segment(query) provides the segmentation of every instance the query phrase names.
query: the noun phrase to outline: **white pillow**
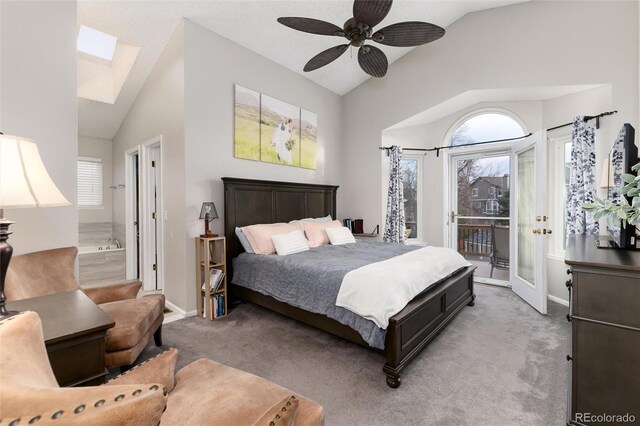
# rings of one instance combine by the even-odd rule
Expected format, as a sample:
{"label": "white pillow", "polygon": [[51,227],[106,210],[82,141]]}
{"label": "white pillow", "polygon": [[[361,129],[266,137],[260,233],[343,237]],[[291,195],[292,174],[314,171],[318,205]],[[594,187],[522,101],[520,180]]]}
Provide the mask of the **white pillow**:
{"label": "white pillow", "polygon": [[309,250],[308,242],[302,231],[298,230],[283,234],[273,235],[271,238],[278,255],[288,255]]}
{"label": "white pillow", "polygon": [[254,253],[254,251],[244,233],[240,227],[236,227],[235,229],[235,233],[238,239],[245,251],[245,252],[250,253]]}
{"label": "white pillow", "polygon": [[314,218],[306,218],[299,220],[293,220],[288,223],[303,222],[329,222],[333,221],[331,215],[328,215],[324,217]]}
{"label": "white pillow", "polygon": [[341,245],[353,243],[357,243],[352,233],[349,228],[343,227],[337,227],[335,228],[326,228],[325,231],[332,245]]}

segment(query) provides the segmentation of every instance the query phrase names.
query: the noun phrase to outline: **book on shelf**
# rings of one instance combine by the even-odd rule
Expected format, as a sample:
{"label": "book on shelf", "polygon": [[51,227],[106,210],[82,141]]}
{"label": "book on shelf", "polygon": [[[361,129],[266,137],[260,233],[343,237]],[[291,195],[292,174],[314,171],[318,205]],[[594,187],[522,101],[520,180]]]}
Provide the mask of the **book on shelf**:
{"label": "book on shelf", "polygon": [[[210,293],[214,293],[219,290],[220,287],[224,278],[225,273],[218,269],[212,269],[210,273]],[[207,282],[203,282],[201,289],[205,292],[206,283]]]}

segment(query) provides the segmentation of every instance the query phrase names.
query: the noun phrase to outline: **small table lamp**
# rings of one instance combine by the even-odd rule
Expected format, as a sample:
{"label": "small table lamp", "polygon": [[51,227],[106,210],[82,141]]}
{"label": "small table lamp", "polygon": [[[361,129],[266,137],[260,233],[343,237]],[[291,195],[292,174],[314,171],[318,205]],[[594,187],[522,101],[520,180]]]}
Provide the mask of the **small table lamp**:
{"label": "small table lamp", "polygon": [[32,140],[20,137],[0,134],[0,318],[12,315],[17,312],[7,312],[5,305],[6,298],[4,292],[5,279],[13,251],[12,247],[7,242],[10,233],[9,226],[14,223],[3,217],[3,208],[26,208],[67,206],[71,204],[58,189],[48,174],[39,154],[36,142]]}
{"label": "small table lamp", "polygon": [[212,233],[209,226],[211,220],[219,218],[216,210],[214,202],[206,202],[202,204],[200,215],[199,219],[205,219],[205,233],[200,236],[209,238],[213,237],[217,237],[217,234]]}

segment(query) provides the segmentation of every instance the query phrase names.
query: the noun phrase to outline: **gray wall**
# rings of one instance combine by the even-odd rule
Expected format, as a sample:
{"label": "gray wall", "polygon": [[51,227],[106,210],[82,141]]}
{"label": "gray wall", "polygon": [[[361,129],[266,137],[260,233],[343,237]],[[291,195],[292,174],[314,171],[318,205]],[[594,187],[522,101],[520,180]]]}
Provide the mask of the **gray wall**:
{"label": "gray wall", "polygon": [[78,214],[76,205],[77,111],[76,86],[76,1],[57,2],[1,1],[0,6],[0,132],[36,139],[42,160],[55,184],[73,205],[68,207],[37,209],[13,209],[5,211],[5,216],[16,222],[13,226],[10,241],[16,254],[58,247],[76,245],[78,240]]}

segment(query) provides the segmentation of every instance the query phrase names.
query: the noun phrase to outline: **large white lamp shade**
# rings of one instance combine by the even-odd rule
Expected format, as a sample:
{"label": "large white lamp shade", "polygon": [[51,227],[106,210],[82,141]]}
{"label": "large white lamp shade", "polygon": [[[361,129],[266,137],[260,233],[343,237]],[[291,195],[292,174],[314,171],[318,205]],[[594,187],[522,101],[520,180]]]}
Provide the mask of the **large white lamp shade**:
{"label": "large white lamp shade", "polygon": [[17,313],[6,310],[6,297],[4,291],[5,279],[13,251],[11,246],[7,241],[11,233],[8,228],[13,222],[3,218],[3,208],[24,208],[70,206],[70,204],[51,179],[40,157],[37,145],[33,140],[20,137],[0,134],[0,319]]}
{"label": "large white lamp shade", "polygon": [[7,135],[0,135],[0,209],[10,208],[50,207],[69,206],[69,202],[55,185],[48,173],[40,157],[36,142],[30,139]]}

